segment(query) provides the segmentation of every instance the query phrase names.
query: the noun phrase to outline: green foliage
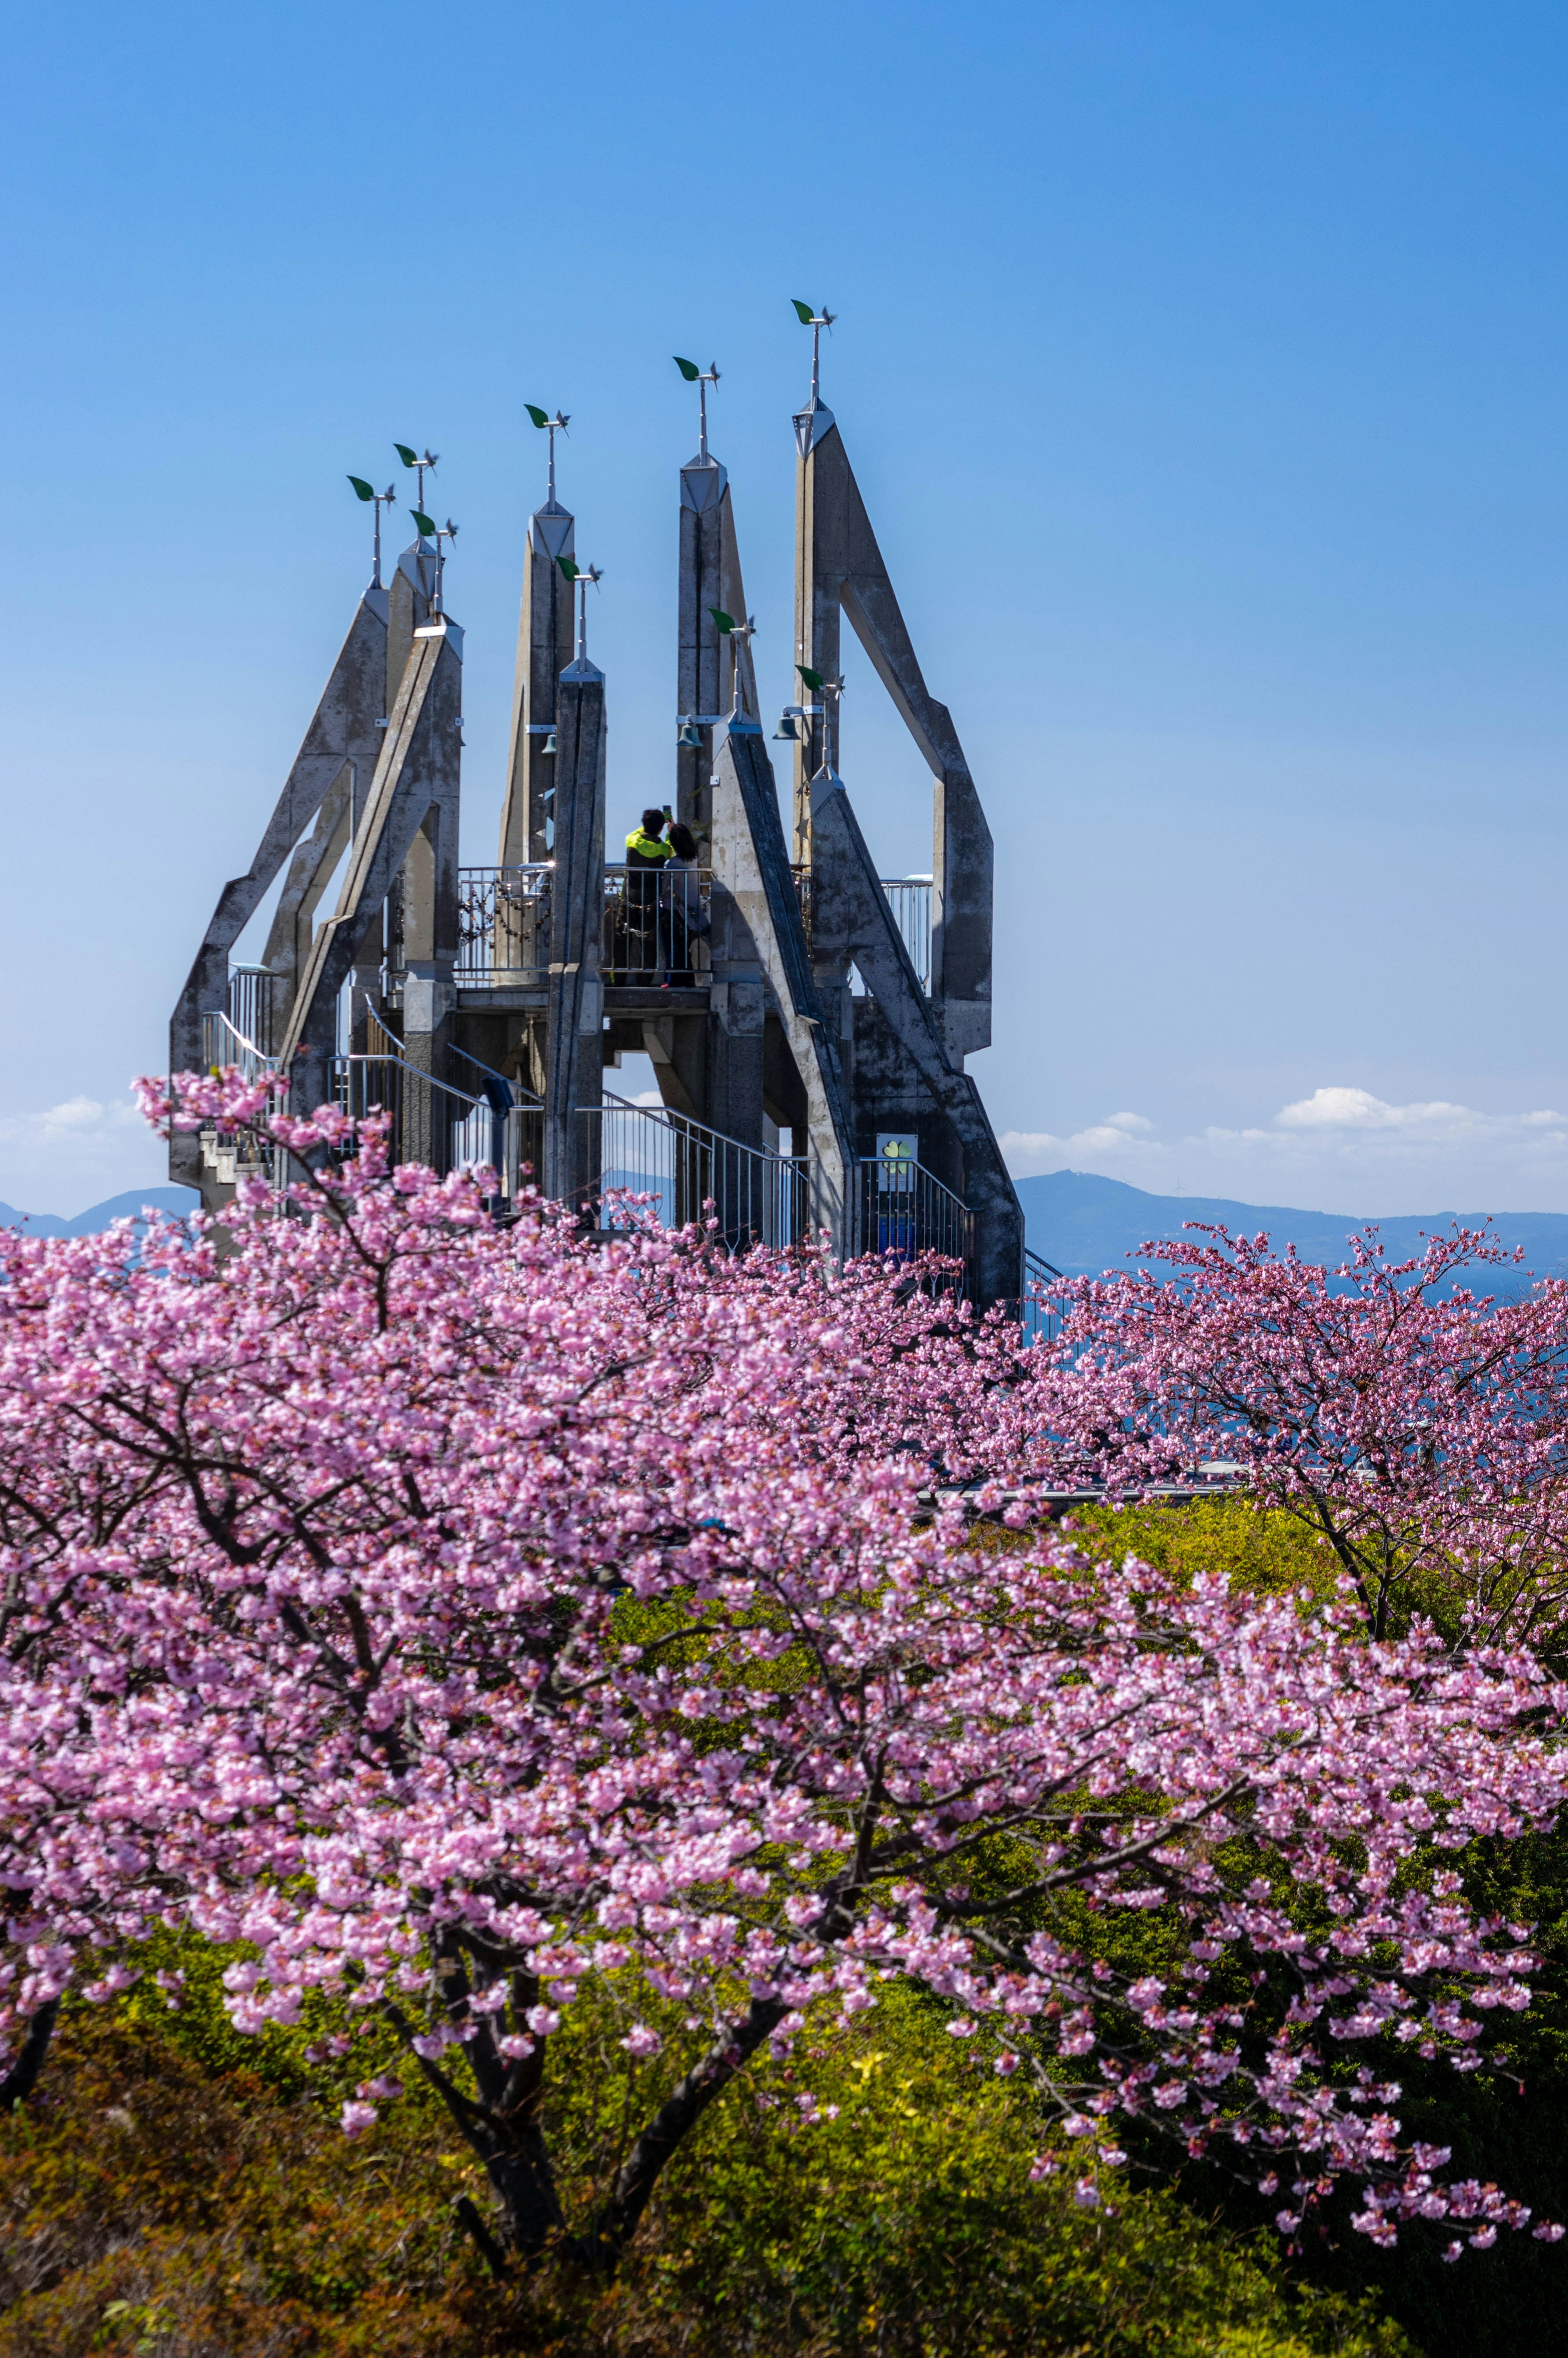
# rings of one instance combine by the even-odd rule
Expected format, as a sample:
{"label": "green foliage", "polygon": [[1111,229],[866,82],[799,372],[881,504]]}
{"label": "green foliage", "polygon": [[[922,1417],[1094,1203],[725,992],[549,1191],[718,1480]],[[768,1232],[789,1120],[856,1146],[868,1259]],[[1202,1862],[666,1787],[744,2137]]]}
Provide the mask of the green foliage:
{"label": "green foliage", "polygon": [[[1100,2352],[1120,2358],[1399,2358],[1412,2346],[1359,2299],[1289,2290],[1274,2240],[1200,2221],[1168,2191],[1107,2180],[1098,2212],[1079,2207],[1065,2176],[1030,2183],[1035,2133],[1025,2092],[972,2067],[942,2028],[942,2009],[898,1990],[855,2025],[823,2027],[795,2061],[749,2074],[677,2158],[626,2268],[608,2284],[557,2255],[525,2286],[495,2287],[452,2217],[456,2196],[487,2206],[483,2177],[416,2089],[359,2143],[343,2140],[331,2115],[345,2082],[370,2069],[364,2050],[327,2072],[307,2059],[310,2029],[242,2039],[218,2008],[222,1956],[181,1944],[186,2003],[175,2015],[146,1984],[112,2010],[69,2009],[41,2097],[0,2128],[0,2358],[82,2358],[98,2352],[173,2358],[479,2358],[520,2350],[564,2358],[1044,2358]],[[554,2044],[549,2135],[576,2179],[602,2185],[645,2089],[622,2049],[615,2006],[582,2001]],[[838,2116],[807,2126],[795,2100],[806,2083]]]}
{"label": "green foliage", "polygon": [[1325,1599],[1334,1595],[1342,1569],[1331,1547],[1292,1514],[1257,1504],[1248,1496],[1228,1496],[1173,1504],[1133,1502],[1122,1506],[1097,1505],[1076,1508],[1063,1527],[1088,1554],[1134,1555],[1183,1582],[1201,1571],[1227,1574],[1235,1586],[1260,1595],[1304,1588]]}

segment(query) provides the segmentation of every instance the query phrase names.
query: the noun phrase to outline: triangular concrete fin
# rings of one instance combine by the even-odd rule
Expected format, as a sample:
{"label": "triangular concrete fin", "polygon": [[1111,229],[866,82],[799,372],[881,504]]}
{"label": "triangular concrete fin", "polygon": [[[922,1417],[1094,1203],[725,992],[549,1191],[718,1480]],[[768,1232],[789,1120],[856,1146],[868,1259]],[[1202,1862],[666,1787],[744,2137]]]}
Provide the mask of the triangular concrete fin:
{"label": "triangular concrete fin", "polygon": [[821,958],[853,963],[936,1105],[949,1119],[964,1152],[967,1205],[975,1217],[977,1290],[982,1300],[1021,1297],[1023,1221],[1017,1197],[975,1082],[951,1063],[939,1023],[940,1011],[923,992],[842,782],[834,777],[815,782],[812,803],[814,952]]}
{"label": "triangular concrete fin", "polygon": [[319,806],[313,829],[294,849],[261,961],[277,979],[275,988],[281,1005],[276,1010],[286,1024],[291,1011],[300,972],[308,959],[317,909],[348,842],[352,823],[357,818],[356,797],[350,789],[355,774],[346,763]]}
{"label": "triangular concrete fin", "polygon": [[460,709],[462,668],[455,643],[443,636],[416,639],[385,736],[385,740],[333,916],[319,928],[297,990],[280,1050],[286,1065],[303,1045],[319,1059],[330,1055],[334,1045],[337,996],[351,967],[365,921],[388,893],[433,803],[451,792],[460,754],[457,719]]}
{"label": "triangular concrete fin", "polygon": [[171,1022],[170,1070],[176,1073],[200,1065],[202,1014],[225,1005],[230,951],[350,758],[366,779],[374,772],[384,735],[375,725],[385,711],[387,609],[385,591],[365,590],[249,870],[224,885]]}
{"label": "triangular concrete fin", "polygon": [[[949,712],[931,697],[837,424],[825,433],[800,468],[797,628],[815,665],[831,675],[838,666],[838,608],[847,616],[934,777],[934,799],[932,997],[945,1004],[941,1020],[947,1048],[956,1058],[989,1044],[994,851],[990,832]],[[796,771],[797,826],[805,835],[805,809],[810,788],[803,760]],[[809,758],[815,763],[819,747],[814,738]]]}

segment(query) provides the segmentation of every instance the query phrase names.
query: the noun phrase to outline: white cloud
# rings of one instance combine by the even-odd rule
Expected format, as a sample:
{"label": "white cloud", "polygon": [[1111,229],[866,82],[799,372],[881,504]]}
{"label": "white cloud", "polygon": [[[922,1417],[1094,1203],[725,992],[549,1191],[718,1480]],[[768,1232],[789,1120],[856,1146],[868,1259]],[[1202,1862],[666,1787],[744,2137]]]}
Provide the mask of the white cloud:
{"label": "white cloud", "polygon": [[1236,1196],[1244,1201],[1295,1202],[1377,1210],[1428,1208],[1438,1200],[1559,1207],[1568,1196],[1568,1115],[1548,1108],[1519,1113],[1488,1113],[1451,1100],[1389,1101],[1358,1086],[1325,1085],[1278,1109],[1271,1120],[1244,1127],[1193,1126],[1162,1136],[1147,1118],[1125,1110],[1072,1133],[1010,1130],[1000,1141],[1009,1167],[1019,1179],[1067,1167],[1129,1180],[1152,1191]]}
{"label": "white cloud", "polygon": [[1109,1116],[1102,1122],[1065,1137],[1044,1132],[1005,1132],[999,1141],[1006,1164],[1015,1176],[1026,1176],[1063,1167],[1108,1159],[1136,1157],[1152,1147],[1154,1124],[1134,1112],[1124,1111]]}
{"label": "white cloud", "polygon": [[60,1146],[79,1146],[111,1132],[119,1133],[143,1126],[137,1109],[128,1099],[107,1106],[82,1095],[39,1112],[0,1119],[0,1145],[35,1150]]}
{"label": "white cloud", "polygon": [[0,1117],[0,1198],[25,1211],[72,1214],[104,1196],[139,1184],[157,1184],[167,1179],[167,1146],[149,1128],[130,1098],[104,1102],[79,1094],[45,1109]]}
{"label": "white cloud", "polygon": [[1322,1086],[1309,1098],[1284,1106],[1275,1118],[1276,1127],[1294,1130],[1368,1132],[1393,1131],[1440,1141],[1466,1141],[1526,1136],[1532,1140],[1557,1130],[1568,1141],[1568,1118],[1546,1109],[1520,1115],[1487,1115],[1461,1105],[1441,1100],[1398,1105],[1382,1100],[1363,1088]]}

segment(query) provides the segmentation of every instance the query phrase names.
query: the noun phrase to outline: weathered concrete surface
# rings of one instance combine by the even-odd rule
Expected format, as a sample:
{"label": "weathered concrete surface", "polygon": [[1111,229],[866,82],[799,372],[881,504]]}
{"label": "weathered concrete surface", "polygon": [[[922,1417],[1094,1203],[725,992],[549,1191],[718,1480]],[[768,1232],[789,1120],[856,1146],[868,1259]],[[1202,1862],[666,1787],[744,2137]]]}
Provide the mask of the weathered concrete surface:
{"label": "weathered concrete surface", "polygon": [[573,657],[573,597],[557,560],[575,554],[575,519],[559,503],[547,502],[531,516],[524,557],[505,793],[501,823],[499,862],[502,866],[540,861],[549,858],[555,761],[543,752],[545,731],[557,723],[557,682]]}
{"label": "weathered concrete surface", "polygon": [[[225,883],[170,1022],[169,1072],[198,1070],[201,1063],[201,1016],[226,1006],[230,951],[347,763],[353,760],[364,780],[374,774],[384,739],[375,723],[388,709],[385,700],[389,609],[386,591],[370,588],[363,594],[279,798],[246,873]],[[177,1135],[170,1143],[170,1177],[189,1185],[200,1184],[201,1154],[194,1135]]]}
{"label": "weathered concrete surface", "polygon": [[408,970],[405,985],[404,1052],[409,1062],[436,1072],[456,999],[451,969],[457,934],[457,822],[460,784],[461,631],[449,622],[438,636],[415,638],[333,916],[317,929],[281,1045],[282,1060],[291,1076],[291,1103],[313,1108],[328,1096],[327,1063],[335,1051],[338,994],[352,965],[365,924],[404,871],[417,838],[427,848],[416,867],[428,871],[414,896],[414,933],[410,940],[406,904],[405,917]]}
{"label": "weathered concrete surface", "polygon": [[[743,710],[755,719],[760,717],[752,655],[749,638],[737,643],[719,631],[711,612],[715,607],[743,623],[747,612],[731,497],[726,470],[715,460],[697,457],[682,469],[679,523],[676,711],[681,714],[727,713],[732,705],[733,663],[739,662]],[[703,838],[711,827],[715,730],[708,726],[700,748],[676,748],[676,815]]]}
{"label": "weathered concrete surface", "polygon": [[[813,799],[813,941],[836,969],[847,953],[860,973],[909,1065],[928,1090],[934,1112],[950,1123],[963,1157],[963,1184],[956,1188],[975,1217],[975,1291],[982,1301],[1020,1298],[1022,1292],[1023,1219],[1018,1201],[975,1082],[950,1062],[935,1008],[923,993],[842,783],[833,775],[817,779]],[[858,1117],[881,1110],[861,1089],[858,1074],[850,1092]],[[923,1143],[921,1160],[941,1173],[940,1156],[927,1156]]]}
{"label": "weathered concrete surface", "polygon": [[[949,713],[930,697],[837,424],[830,424],[797,462],[796,611],[797,659],[833,679],[840,665],[839,610],[845,612],[932,773],[934,784],[934,912],[932,998],[942,1002],[943,1033],[950,1054],[958,1058],[990,1044],[993,841]],[[829,714],[797,749],[795,766],[796,835],[802,847],[809,843],[810,781],[824,761],[835,771],[838,765]]]}
{"label": "weathered concrete surface", "polygon": [[597,1146],[579,1111],[599,1107],[602,1087],[603,993],[600,977],[606,790],[606,720],[603,675],[583,658],[564,670],[557,684],[554,878],[552,897],[544,1098],[543,1186],[546,1196],[576,1202],[587,1196],[596,1173]]}
{"label": "weathered concrete surface", "polygon": [[760,734],[729,731],[719,750],[716,772],[713,860],[716,885],[727,896],[740,926],[735,948],[748,950],[766,988],[768,1002],[755,1040],[756,1089],[759,1110],[765,1095],[768,1012],[780,1027],[804,1095],[805,1121],[819,1178],[813,1221],[841,1238],[852,1148],[849,1112],[836,1039],[822,1016],[779,811],[775,781]]}

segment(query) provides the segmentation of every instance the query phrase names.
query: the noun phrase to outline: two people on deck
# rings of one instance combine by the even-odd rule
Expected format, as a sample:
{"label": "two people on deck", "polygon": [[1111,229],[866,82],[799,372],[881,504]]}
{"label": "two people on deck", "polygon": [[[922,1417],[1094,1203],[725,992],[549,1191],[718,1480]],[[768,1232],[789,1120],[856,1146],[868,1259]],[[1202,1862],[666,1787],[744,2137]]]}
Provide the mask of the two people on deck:
{"label": "two people on deck", "polygon": [[664,811],[651,807],[643,810],[639,826],[625,838],[627,979],[658,981],[662,987],[690,988],[696,979],[690,945],[709,931],[710,920],[701,900],[697,846],[690,829]]}

